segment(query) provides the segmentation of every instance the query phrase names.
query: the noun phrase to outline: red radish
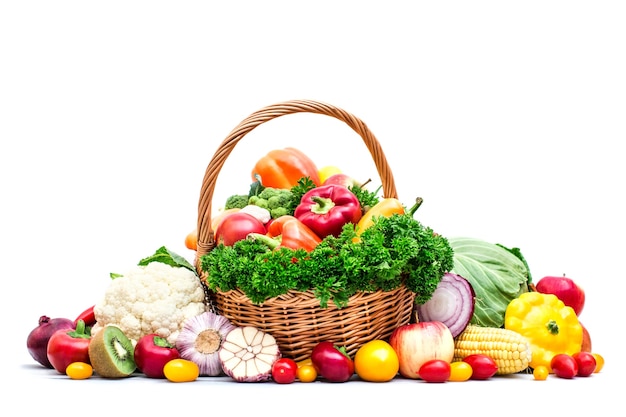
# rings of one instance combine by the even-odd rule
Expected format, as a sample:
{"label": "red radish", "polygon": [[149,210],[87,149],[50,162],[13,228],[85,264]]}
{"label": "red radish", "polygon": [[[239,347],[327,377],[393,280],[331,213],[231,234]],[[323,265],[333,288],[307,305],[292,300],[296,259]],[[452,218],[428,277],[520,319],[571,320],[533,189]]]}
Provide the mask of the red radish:
{"label": "red radish", "polygon": [[445,324],[449,329],[453,337],[457,337],[468,325],[474,313],[475,299],[475,293],[473,288],[468,280],[461,276],[453,273],[445,273],[429,300],[423,304],[416,304],[415,309],[419,322],[432,321],[439,321]]}

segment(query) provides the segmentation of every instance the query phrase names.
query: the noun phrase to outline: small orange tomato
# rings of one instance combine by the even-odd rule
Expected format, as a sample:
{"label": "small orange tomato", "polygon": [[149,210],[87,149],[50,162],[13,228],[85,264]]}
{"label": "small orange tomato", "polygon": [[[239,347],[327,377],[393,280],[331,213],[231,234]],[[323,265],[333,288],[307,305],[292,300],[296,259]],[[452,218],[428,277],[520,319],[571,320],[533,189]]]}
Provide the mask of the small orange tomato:
{"label": "small orange tomato", "polygon": [[93,369],[91,365],[87,363],[83,362],[73,362],[67,366],[65,371],[67,376],[68,376],[72,379],[79,380],[86,379],[90,378],[93,374]]}
{"label": "small orange tomato", "polygon": [[166,363],[163,369],[164,374],[167,379],[172,382],[191,382],[196,380],[199,376],[199,367],[196,363],[185,359],[179,358],[177,359],[173,359]]}
{"label": "small orange tomato", "polygon": [[594,373],[597,373],[601,371],[604,366],[605,360],[603,356],[597,353],[592,353],[596,360],[596,367],[594,371]]}
{"label": "small orange tomato", "polygon": [[312,364],[304,364],[299,366],[298,367],[296,373],[296,377],[300,382],[307,383],[316,381],[317,377],[317,372],[315,368]]}
{"label": "small orange tomato", "polygon": [[399,359],[397,353],[389,343],[383,340],[373,340],[366,343],[359,348],[356,353],[354,359],[355,372],[362,380],[372,382],[386,382],[392,380],[397,374],[399,370]]}
{"label": "small orange tomato", "polygon": [[194,230],[188,233],[185,238],[185,244],[186,248],[192,250],[196,251],[197,249],[197,230],[194,229]]}
{"label": "small orange tomato", "polygon": [[447,380],[454,382],[461,382],[469,380],[471,378],[473,371],[471,365],[466,362],[462,361],[454,361],[450,363],[450,376]]}
{"label": "small orange tomato", "polygon": [[533,369],[533,376],[535,380],[542,381],[547,379],[550,372],[547,366],[539,365]]}

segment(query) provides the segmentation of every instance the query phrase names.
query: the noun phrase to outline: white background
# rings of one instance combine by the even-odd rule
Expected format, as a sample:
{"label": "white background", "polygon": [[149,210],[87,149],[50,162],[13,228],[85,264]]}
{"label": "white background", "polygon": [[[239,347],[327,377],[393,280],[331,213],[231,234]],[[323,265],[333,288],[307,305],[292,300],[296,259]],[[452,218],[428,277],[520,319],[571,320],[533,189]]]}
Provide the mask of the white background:
{"label": "white background", "polygon": [[[3,2],[0,8],[0,178],[2,189],[0,227],[4,285],[2,305],[5,333],[1,354],[18,384],[8,386],[12,393],[23,391],[40,400],[25,406],[29,410],[47,407],[51,399],[63,397],[68,406],[84,394],[95,404],[118,393],[152,388],[156,400],[143,393],[135,405],[170,411],[200,399],[209,413],[212,402],[223,400],[236,410],[250,401],[268,401],[240,411],[280,413],[279,402],[322,405],[333,395],[336,410],[418,410],[425,405],[446,411],[464,402],[467,412],[489,413],[492,399],[502,399],[507,413],[592,410],[615,399],[608,395],[623,368],[617,339],[621,337],[624,284],[624,152],[626,103],[625,10],[623,3],[610,1],[338,2],[239,1],[225,2],[56,2]],[[184,237],[196,225],[199,190],[205,168],[224,137],[247,115],[267,105],[291,99],[315,99],[343,108],[365,121],[382,145],[393,171],[400,199],[409,205],[417,195],[425,200],[416,217],[445,236],[468,236],[523,249],[535,281],[543,276],[567,274],[585,289],[588,301],[580,318],[592,335],[593,349],[606,357],[605,371],[586,380],[533,382],[527,378],[476,383],[433,385],[396,382],[384,385],[351,383],[329,387],[323,384],[241,386],[223,381],[207,381],[181,386],[137,379],[125,381],[70,381],[34,365],[25,348],[26,337],[41,315],[72,317],[97,301],[109,282],[108,273],[123,271],[163,245],[193,260],[193,254],[184,248]],[[319,166],[336,165],[357,177],[379,179],[361,139],[344,125],[324,116],[302,115],[273,120],[245,137],[230,156],[216,184],[216,206],[231,192],[247,191],[251,166],[264,152],[291,144],[307,152]]]}

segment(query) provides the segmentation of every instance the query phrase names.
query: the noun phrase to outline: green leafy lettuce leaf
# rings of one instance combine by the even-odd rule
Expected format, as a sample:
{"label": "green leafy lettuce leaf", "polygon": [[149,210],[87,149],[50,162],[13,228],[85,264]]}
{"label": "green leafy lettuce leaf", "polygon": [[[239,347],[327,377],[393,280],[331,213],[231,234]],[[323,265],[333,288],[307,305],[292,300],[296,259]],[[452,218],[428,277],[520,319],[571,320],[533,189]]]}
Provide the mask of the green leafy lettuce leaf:
{"label": "green leafy lettuce leaf", "polygon": [[528,267],[519,249],[512,250],[498,244],[489,243],[475,238],[457,237],[447,239],[454,251],[454,263],[453,272],[466,278],[472,286],[475,292],[475,308],[471,323],[487,327],[502,327],[504,323],[504,315],[509,302],[528,290],[530,275]]}

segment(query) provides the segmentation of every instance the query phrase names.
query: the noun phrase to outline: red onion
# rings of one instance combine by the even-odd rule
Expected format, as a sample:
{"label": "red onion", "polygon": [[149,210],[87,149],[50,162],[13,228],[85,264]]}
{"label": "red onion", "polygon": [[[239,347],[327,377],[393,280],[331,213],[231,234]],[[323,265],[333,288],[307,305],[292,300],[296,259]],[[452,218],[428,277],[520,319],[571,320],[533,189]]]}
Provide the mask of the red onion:
{"label": "red onion", "polygon": [[44,315],[39,318],[38,326],[31,331],[27,339],[27,347],[28,351],[35,361],[47,368],[54,369],[47,356],[47,348],[48,342],[53,333],[62,329],[74,329],[74,324],[72,320],[65,318],[51,318]]}
{"label": "red onion", "polygon": [[419,321],[439,321],[445,324],[450,330],[454,338],[458,336],[466,327],[470,321],[474,312],[475,298],[475,293],[469,281],[460,275],[452,273],[446,273],[442,278],[431,298],[425,303],[421,305],[416,304],[415,308],[417,315]]}

